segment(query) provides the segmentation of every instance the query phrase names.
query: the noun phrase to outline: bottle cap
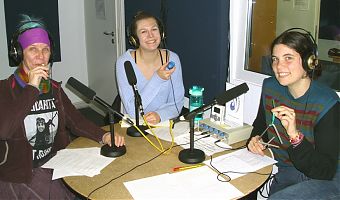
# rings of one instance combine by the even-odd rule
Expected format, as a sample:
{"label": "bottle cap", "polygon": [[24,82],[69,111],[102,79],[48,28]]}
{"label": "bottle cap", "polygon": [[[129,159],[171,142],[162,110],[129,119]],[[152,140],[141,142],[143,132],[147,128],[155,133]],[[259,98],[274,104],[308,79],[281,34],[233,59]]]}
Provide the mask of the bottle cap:
{"label": "bottle cap", "polygon": [[195,86],[191,86],[193,87],[189,89],[189,93],[190,95],[199,96],[203,95],[204,88],[203,87],[194,85]]}

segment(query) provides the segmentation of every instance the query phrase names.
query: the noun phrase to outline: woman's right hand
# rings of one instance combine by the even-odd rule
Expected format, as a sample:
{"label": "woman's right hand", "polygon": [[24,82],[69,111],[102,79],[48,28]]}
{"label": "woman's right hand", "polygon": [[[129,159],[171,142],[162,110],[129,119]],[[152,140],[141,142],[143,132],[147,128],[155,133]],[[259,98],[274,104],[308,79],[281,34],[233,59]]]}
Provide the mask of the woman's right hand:
{"label": "woman's right hand", "polygon": [[47,66],[42,65],[37,67],[36,67],[30,70],[29,69],[28,75],[29,81],[28,83],[33,86],[37,88],[38,88],[42,78],[46,79],[46,81],[49,77],[49,75],[48,73],[49,67]]}
{"label": "woman's right hand", "polygon": [[249,151],[253,153],[258,154],[264,156],[264,152],[263,151],[265,150],[265,146],[259,142],[262,140],[260,136],[258,135],[253,137],[252,137],[250,141],[247,146]]}

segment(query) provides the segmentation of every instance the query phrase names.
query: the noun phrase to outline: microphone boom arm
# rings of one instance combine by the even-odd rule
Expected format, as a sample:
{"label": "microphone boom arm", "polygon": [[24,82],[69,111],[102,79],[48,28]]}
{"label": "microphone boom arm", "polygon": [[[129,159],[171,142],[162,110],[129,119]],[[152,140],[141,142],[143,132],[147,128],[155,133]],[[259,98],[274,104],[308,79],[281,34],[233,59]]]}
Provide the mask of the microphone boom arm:
{"label": "microphone boom arm", "polygon": [[123,115],[115,110],[108,104],[103,100],[100,98],[96,96],[94,96],[93,101],[95,101],[106,108],[106,109],[110,110],[108,111],[118,115],[119,116],[128,123],[133,126],[134,124],[134,123],[131,119],[127,118]]}

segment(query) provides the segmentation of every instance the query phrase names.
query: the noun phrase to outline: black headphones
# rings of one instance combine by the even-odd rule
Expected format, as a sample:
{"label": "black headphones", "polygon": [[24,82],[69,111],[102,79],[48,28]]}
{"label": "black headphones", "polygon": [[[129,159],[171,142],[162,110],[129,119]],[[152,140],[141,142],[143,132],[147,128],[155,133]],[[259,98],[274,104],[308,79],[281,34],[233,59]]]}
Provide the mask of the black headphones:
{"label": "black headphones", "polygon": [[[306,38],[312,45],[312,52],[309,52],[304,55],[301,56],[303,61],[303,68],[308,72],[312,71],[317,67],[318,63],[318,50],[316,42],[310,32],[302,28],[291,28],[282,33],[283,35],[284,33],[294,31],[300,34]],[[299,31],[303,31],[305,33],[303,33]]]}
{"label": "black headphones", "polygon": [[[136,22],[141,19],[139,19],[139,16],[145,14],[145,12],[139,12],[134,16],[130,26],[128,29],[127,34],[128,32],[128,39],[130,44],[136,48],[138,48],[140,44],[136,33],[134,29],[136,28]],[[165,37],[164,27],[162,21],[156,17],[151,15],[148,15],[148,17],[142,19],[153,18],[155,19],[158,26],[161,38],[161,43],[162,45],[162,41],[166,38]]]}
{"label": "black headphones", "polygon": [[[31,20],[23,23],[18,27],[16,32],[13,34],[10,42],[9,53],[9,58],[14,62],[10,62],[10,66],[13,67],[18,66],[23,60],[23,50],[21,45],[18,41],[18,37],[23,33],[28,30],[36,28],[41,28],[45,30],[48,34],[49,39],[50,43],[50,49],[51,53],[50,55],[49,62],[52,67],[53,63],[53,53],[54,43],[51,35],[42,22],[35,20]],[[24,28],[20,31],[21,28],[29,23],[33,23],[35,25],[28,28]]]}

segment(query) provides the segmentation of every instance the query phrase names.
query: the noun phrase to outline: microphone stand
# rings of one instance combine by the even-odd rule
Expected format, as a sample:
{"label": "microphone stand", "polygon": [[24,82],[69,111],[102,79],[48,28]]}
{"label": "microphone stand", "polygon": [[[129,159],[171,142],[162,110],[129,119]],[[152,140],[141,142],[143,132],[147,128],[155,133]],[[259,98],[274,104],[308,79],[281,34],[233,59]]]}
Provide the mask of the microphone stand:
{"label": "microphone stand", "polygon": [[194,118],[197,113],[198,115],[198,112],[192,112],[187,115],[187,119],[189,119],[190,123],[190,148],[181,150],[178,157],[181,162],[189,164],[194,164],[203,162],[205,159],[205,154],[202,150],[194,148]]}
{"label": "microphone stand", "polygon": [[[229,101],[235,98],[248,91],[249,89],[246,83],[244,83],[231,89],[227,91],[220,95],[211,102],[210,104],[204,105],[190,112],[183,116],[185,120],[190,120],[190,148],[188,149],[181,150],[179,154],[179,160],[183,162],[184,163],[191,164],[203,162],[205,160],[205,156],[204,152],[198,149],[194,149],[194,118],[198,113],[203,112],[208,109],[217,104],[224,104]],[[180,121],[182,117],[178,117],[176,121]]]}
{"label": "microphone stand", "polygon": [[109,114],[110,126],[111,142],[111,146],[110,146],[107,144],[101,147],[101,155],[108,157],[118,157],[123,155],[126,153],[126,149],[125,145],[118,147],[115,145],[114,126],[114,114],[116,111],[112,109],[110,105],[108,105],[105,101],[100,98],[96,96],[95,95],[93,100],[95,101],[106,108],[108,110]]}
{"label": "microphone stand", "polygon": [[[140,125],[139,124],[139,115],[140,111],[139,107],[141,104],[141,98],[139,94],[136,91],[133,85],[132,86],[134,93],[135,101],[134,99],[135,107],[135,123],[138,128],[142,131],[144,135],[146,135],[148,134],[145,130],[149,129],[146,126]],[[127,128],[127,135],[131,136],[132,137],[141,137],[143,136],[134,126],[130,126],[132,127]]]}
{"label": "microphone stand", "polygon": [[101,147],[101,152],[100,150],[101,155],[108,157],[118,157],[123,155],[126,153],[126,149],[125,145],[118,147],[115,144],[114,129],[114,125],[115,121],[114,118],[114,113],[113,111],[109,109],[109,114],[110,126],[111,142],[111,146],[110,146],[107,144]]}

